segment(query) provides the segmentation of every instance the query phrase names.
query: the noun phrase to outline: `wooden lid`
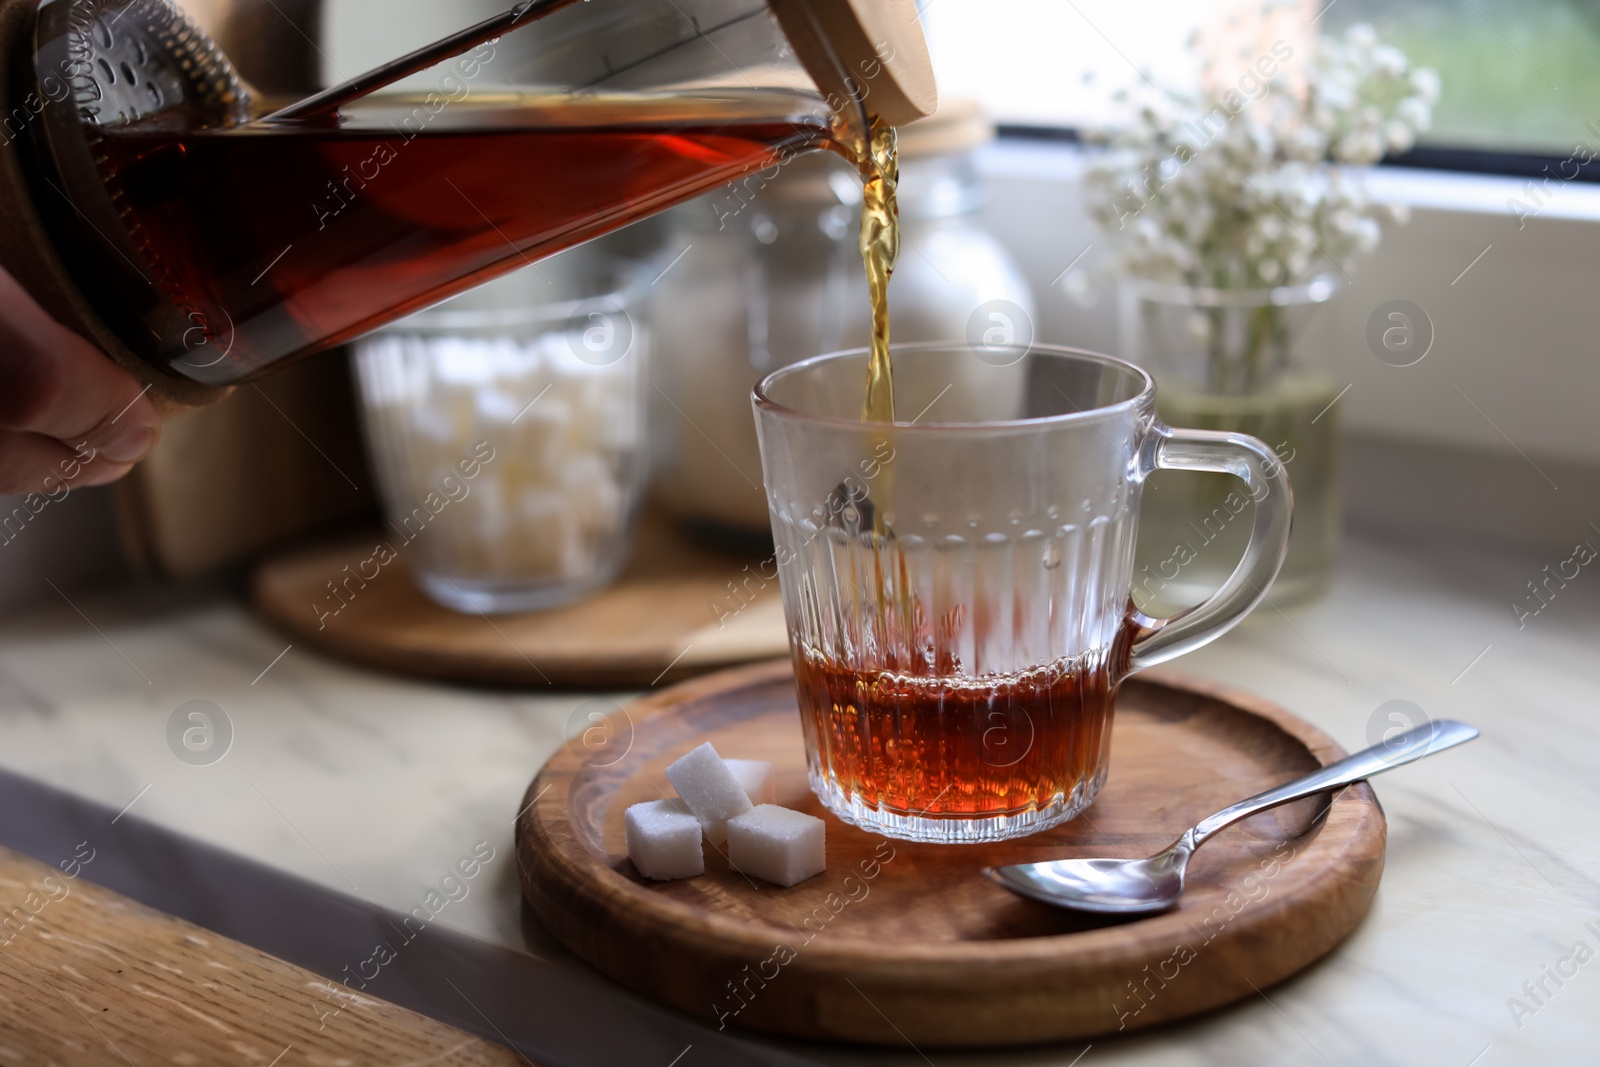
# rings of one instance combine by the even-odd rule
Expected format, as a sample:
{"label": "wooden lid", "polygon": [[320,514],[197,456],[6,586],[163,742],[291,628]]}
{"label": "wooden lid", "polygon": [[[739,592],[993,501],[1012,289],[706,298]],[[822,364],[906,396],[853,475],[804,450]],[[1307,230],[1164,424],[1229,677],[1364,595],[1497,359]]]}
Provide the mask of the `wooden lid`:
{"label": "wooden lid", "polygon": [[930,58],[914,0],[769,0],[769,5],[800,60],[836,112],[848,107],[852,99],[861,99],[870,114],[892,125],[900,126],[933,113],[937,105],[937,93]]}

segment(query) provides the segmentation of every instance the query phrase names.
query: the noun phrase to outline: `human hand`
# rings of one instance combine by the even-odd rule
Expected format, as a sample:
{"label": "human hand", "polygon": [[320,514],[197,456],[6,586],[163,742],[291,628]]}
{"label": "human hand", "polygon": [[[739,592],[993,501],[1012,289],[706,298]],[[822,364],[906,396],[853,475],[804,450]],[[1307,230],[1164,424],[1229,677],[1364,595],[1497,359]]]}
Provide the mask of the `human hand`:
{"label": "human hand", "polygon": [[154,447],[161,429],[159,415],[135,378],[80,336],[53,320],[5,270],[0,268],[0,494],[42,493],[53,498],[73,488],[104,484],[121,477]]}

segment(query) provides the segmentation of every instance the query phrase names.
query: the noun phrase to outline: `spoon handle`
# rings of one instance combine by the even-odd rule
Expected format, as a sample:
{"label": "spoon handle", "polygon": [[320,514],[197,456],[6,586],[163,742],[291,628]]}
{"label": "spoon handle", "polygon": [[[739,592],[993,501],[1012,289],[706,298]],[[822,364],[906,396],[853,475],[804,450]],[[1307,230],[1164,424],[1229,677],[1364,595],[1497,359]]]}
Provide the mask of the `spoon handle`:
{"label": "spoon handle", "polygon": [[1214,834],[1238,821],[1271,808],[1359,781],[1477,738],[1480,734],[1477,728],[1455,720],[1439,720],[1413,728],[1298,779],[1268,790],[1223,809],[1201,821],[1191,833],[1193,846],[1197,847]]}

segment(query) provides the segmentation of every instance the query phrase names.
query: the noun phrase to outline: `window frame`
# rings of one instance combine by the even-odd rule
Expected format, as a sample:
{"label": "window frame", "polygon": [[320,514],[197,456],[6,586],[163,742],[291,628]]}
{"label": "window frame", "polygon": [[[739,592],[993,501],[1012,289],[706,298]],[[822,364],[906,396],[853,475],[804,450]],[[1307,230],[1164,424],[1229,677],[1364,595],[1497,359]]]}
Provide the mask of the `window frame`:
{"label": "window frame", "polygon": [[[1430,145],[1414,148],[1404,153],[1385,155],[1376,166],[1536,179],[1547,178],[1563,182],[1600,183],[1600,155],[1587,162],[1577,162],[1575,157]],[[997,135],[1006,140],[1043,142],[1090,146],[1078,127],[1020,123],[998,123],[996,127]],[[1562,164],[1574,164],[1578,173],[1569,175],[1562,172]]]}

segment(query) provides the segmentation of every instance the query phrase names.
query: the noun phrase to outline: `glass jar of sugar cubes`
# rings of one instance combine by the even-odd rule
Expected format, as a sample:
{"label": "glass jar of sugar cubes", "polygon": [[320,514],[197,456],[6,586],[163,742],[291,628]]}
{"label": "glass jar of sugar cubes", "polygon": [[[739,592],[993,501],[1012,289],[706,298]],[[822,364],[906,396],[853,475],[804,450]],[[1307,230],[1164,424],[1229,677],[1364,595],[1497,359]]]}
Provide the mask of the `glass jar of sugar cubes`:
{"label": "glass jar of sugar cubes", "polygon": [[626,559],[644,477],[646,331],[632,312],[650,275],[638,264],[584,246],[509,275],[371,334],[355,345],[367,443],[380,484],[393,545],[426,595],[445,607],[468,612],[524,612],[568,602],[611,581]]}

